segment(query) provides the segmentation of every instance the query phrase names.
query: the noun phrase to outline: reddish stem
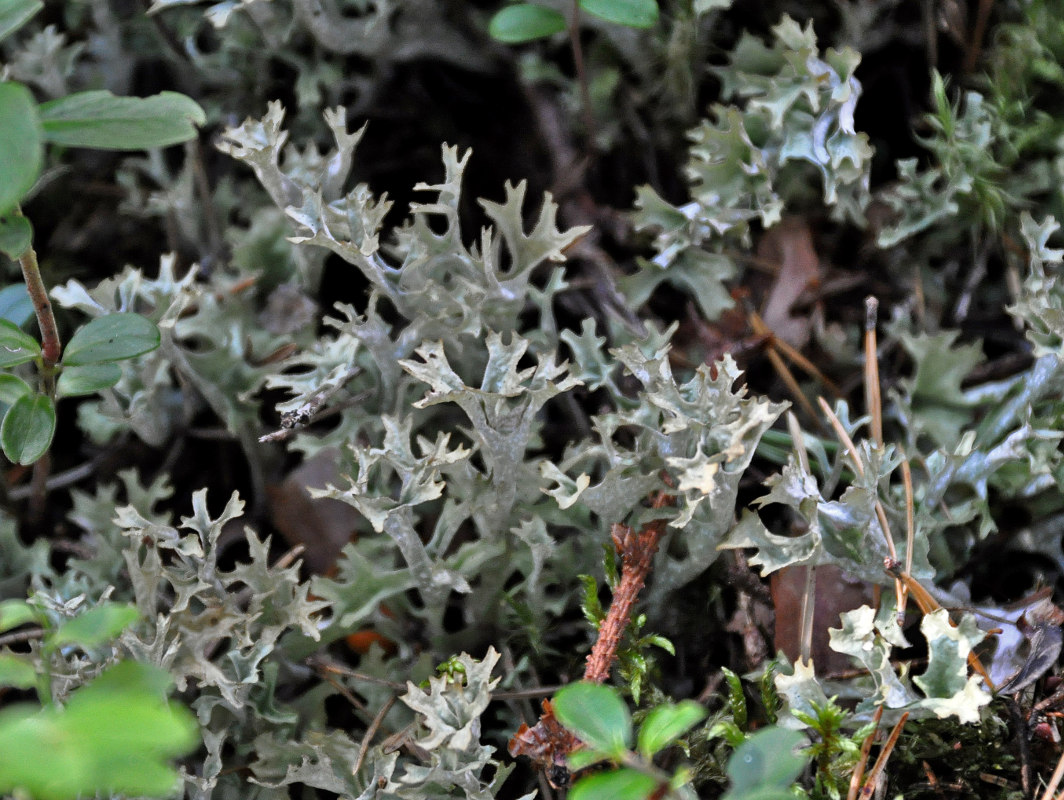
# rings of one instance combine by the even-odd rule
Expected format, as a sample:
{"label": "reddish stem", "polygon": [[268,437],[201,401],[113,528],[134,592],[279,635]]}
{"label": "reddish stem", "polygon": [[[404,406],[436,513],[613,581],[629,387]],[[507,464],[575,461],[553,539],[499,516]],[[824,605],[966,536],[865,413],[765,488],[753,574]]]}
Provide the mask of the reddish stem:
{"label": "reddish stem", "polygon": [[[606,617],[599,626],[597,638],[587,661],[584,679],[601,684],[608,678],[619,644],[628,625],[634,604],[645,582],[667,521],[659,518],[648,523],[637,533],[627,525],[618,523],[612,526],[611,535],[621,559],[621,576]],[[535,726],[522,725],[509,744],[509,754],[527,756],[543,769],[553,786],[562,787],[568,784],[567,756],[580,742],[555,719],[550,701],[543,701],[543,713]],[[664,492],[657,492],[652,501],[652,508],[661,508],[673,500]]]}
{"label": "reddish stem", "polygon": [[35,251],[31,245],[19,258],[20,264],[29,295],[33,305],[42,337],[42,348],[41,355],[46,374],[50,373],[59,361],[61,353],[61,347],[55,319],[45,286],[41,275]]}

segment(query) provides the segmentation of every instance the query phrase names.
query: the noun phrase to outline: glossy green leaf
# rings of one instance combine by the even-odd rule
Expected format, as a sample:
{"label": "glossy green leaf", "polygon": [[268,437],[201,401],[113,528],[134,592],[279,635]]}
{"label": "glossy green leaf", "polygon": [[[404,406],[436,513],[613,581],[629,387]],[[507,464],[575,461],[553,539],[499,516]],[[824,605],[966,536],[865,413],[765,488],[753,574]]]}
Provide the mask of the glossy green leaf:
{"label": "glossy green leaf", "polygon": [[91,394],[113,386],[121,379],[122,372],[120,367],[113,363],[103,363],[69,367],[64,368],[57,382],[57,396],[66,397]]}
{"label": "glossy green leaf", "polygon": [[658,22],[659,10],[656,0],[580,0],[579,5],[585,11],[608,21],[628,27],[637,28],[648,28],[653,26]]}
{"label": "glossy green leaf", "polygon": [[606,686],[585,682],[578,682],[564,687],[555,695],[554,708],[557,719],[590,747],[613,757],[619,757],[630,745],[632,738],[631,721],[628,708],[615,690]]}
{"label": "glossy green leaf", "polygon": [[54,649],[71,644],[75,644],[85,647],[93,647],[107,642],[113,639],[138,618],[139,614],[135,606],[106,603],[99,605],[62,624],[47,640],[48,647]]}
{"label": "glossy green leaf", "polygon": [[0,654],[0,687],[8,687],[20,689],[28,689],[34,687],[37,681],[37,675],[32,665],[16,655],[8,654]]}
{"label": "glossy green leaf", "polygon": [[5,319],[0,319],[0,368],[10,367],[31,361],[40,355],[40,345],[33,337],[23,331],[16,325]]}
{"label": "glossy green leaf", "polygon": [[511,44],[522,43],[549,36],[566,30],[567,22],[564,16],[554,10],[533,4],[525,3],[506,7],[499,11],[492,19],[489,25],[489,33],[496,40]]}
{"label": "glossy green leaf", "polygon": [[25,86],[14,82],[1,82],[0,87],[0,152],[3,156],[0,160],[0,216],[9,213],[31,189],[39,174],[43,156],[42,131],[37,106],[32,95]]}
{"label": "glossy green leaf", "polygon": [[56,422],[55,406],[52,400],[45,395],[32,394],[21,397],[11,406],[0,425],[0,445],[8,459],[15,463],[26,465],[34,463],[48,450],[55,432]]}
{"label": "glossy green leaf", "polygon": [[0,602],[0,632],[4,632],[31,622],[39,621],[39,612],[25,601],[12,599]]}
{"label": "glossy green leaf", "polygon": [[132,150],[162,147],[190,140],[197,136],[197,128],[206,122],[202,108],[187,96],[173,92],[165,92],[145,98],[119,97],[107,91],[97,90],[73,94],[42,104],[39,111],[45,140],[56,144],[110,150]]}
{"label": "glossy green leaf", "polygon": [[118,313],[96,318],[77,330],[64,351],[63,362],[64,367],[111,362],[130,358],[152,350],[159,346],[160,332],[153,322],[137,314],[129,313]]}
{"label": "glossy green leaf", "polygon": [[169,677],[156,668],[126,661],[113,667],[91,684],[75,691],[63,709],[48,707],[42,710],[29,706],[14,706],[0,713],[0,792],[10,794],[17,790],[38,800],[74,800],[77,796],[110,795],[168,796],[178,787],[178,775],[168,761],[193,749],[197,743],[197,726],[191,714],[183,708],[168,704],[158,687],[169,682]]}
{"label": "glossy green leaf", "polygon": [[0,0],[0,42],[23,25],[44,7],[40,0]]}
{"label": "glossy green leaf", "polygon": [[705,717],[707,712],[701,705],[693,701],[684,701],[678,704],[661,705],[655,708],[647,715],[638,733],[638,750],[648,760],[661,750],[673,742]]}
{"label": "glossy green leaf", "polygon": [[658,782],[652,777],[632,769],[625,768],[618,770],[598,773],[584,778],[577,782],[569,794],[570,800],[645,800],[658,788]]}
{"label": "glossy green leaf", "polygon": [[607,756],[598,750],[586,747],[580,747],[568,754],[567,761],[570,771],[576,772],[598,763],[609,760]]}
{"label": "glossy green leaf", "polygon": [[32,244],[33,231],[31,223],[23,216],[10,213],[5,216],[0,216],[0,251],[11,259],[16,261]]}
{"label": "glossy green leaf", "polygon": [[779,790],[789,787],[805,767],[805,759],[795,755],[794,749],[806,740],[800,733],[776,727],[768,727],[756,733],[738,747],[729,760],[726,771],[733,782],[728,797],[745,798],[756,790]]}
{"label": "glossy green leaf", "polygon": [[24,282],[3,287],[0,291],[0,318],[8,321],[19,327],[26,323],[33,314],[33,306]]}
{"label": "glossy green leaf", "polygon": [[17,376],[5,373],[0,373],[0,403],[9,406],[22,397],[33,393],[33,390],[28,383]]}

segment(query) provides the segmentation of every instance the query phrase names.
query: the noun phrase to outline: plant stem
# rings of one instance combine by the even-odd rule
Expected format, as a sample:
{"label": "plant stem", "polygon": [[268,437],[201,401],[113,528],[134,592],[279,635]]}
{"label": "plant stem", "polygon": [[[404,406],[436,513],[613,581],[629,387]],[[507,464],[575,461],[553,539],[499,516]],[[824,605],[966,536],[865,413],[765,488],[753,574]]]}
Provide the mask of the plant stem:
{"label": "plant stem", "polygon": [[[600,683],[605,682],[616,655],[617,648],[628,625],[632,608],[645,582],[661,537],[666,527],[666,520],[659,519],[646,523],[638,533],[625,524],[616,523],[611,531],[614,543],[622,559],[621,577],[606,617],[599,627],[596,641],[587,659],[584,680]],[[580,742],[556,720],[551,702],[544,700],[543,713],[535,726],[522,725],[508,745],[511,756],[527,755],[545,773],[549,782],[556,787],[568,785],[569,776],[566,761],[568,755]],[[652,508],[662,508],[674,499],[663,491],[655,494],[651,502]]]}
{"label": "plant stem", "polygon": [[[637,533],[625,524],[615,524],[611,533],[622,560],[622,570],[620,582],[615,592],[607,615],[600,625],[597,638],[591,652],[588,656],[584,679],[597,683],[605,683],[616,655],[617,648],[629,623],[632,608],[645,583],[653,558],[666,525],[666,520],[654,520],[646,525]],[[653,501],[653,507],[659,508],[669,502],[670,498],[661,492]]]}
{"label": "plant stem", "polygon": [[595,124],[591,108],[591,101],[588,80],[584,65],[582,49],[579,34],[579,27],[580,9],[578,0],[573,0],[573,10],[569,29],[570,43],[574,61],[574,67],[580,89],[583,120],[587,139],[585,147],[588,154],[593,153],[595,149]]}
{"label": "plant stem", "polygon": [[[56,322],[46,288],[42,279],[35,250],[32,245],[18,258],[29,295],[31,299],[42,337],[42,348],[41,355],[44,367],[43,374],[54,381],[53,371],[60,358],[61,348]],[[21,209],[15,212],[21,216]]]}
{"label": "plant stem", "polygon": [[[61,357],[61,346],[54,314],[40,270],[35,250],[31,244],[20,256],[19,260],[27,290],[32,302],[42,338],[41,353],[41,365],[39,374],[40,391],[54,402],[55,398],[56,367]],[[33,525],[43,519],[46,508],[47,480],[50,470],[51,461],[48,452],[34,464],[28,515],[28,519]],[[21,208],[16,207],[15,214],[22,216]]]}

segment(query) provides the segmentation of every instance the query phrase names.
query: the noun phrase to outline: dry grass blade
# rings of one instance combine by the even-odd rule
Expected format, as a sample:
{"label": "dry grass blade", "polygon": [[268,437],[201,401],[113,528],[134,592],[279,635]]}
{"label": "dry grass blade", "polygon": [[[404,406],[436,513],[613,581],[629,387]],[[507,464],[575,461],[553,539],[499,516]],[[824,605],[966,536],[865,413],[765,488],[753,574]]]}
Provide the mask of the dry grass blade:
{"label": "dry grass blade", "polygon": [[[907,458],[903,458],[901,465],[905,496],[906,518],[906,540],[905,573],[911,575],[915,534],[914,500],[911,470]],[[905,610],[908,593],[907,586],[899,597],[898,616],[903,617]]]}
{"label": "dry grass blade", "polygon": [[871,748],[874,742],[883,713],[884,708],[882,704],[876,708],[873,720],[874,727],[872,731],[863,741],[858,762],[855,766],[847,796],[847,800],[856,800],[858,793],[860,789]]}
{"label": "dry grass blade", "polygon": [[873,439],[878,447],[883,448],[882,405],[878,365],[876,328],[878,308],[878,300],[874,297],[870,296],[865,299],[866,314],[864,342],[865,356],[865,389],[866,411],[872,416],[871,430]]}
{"label": "dry grass blade", "polygon": [[820,422],[814,408],[802,391],[795,377],[780,355],[777,349],[781,343],[764,323],[756,312],[750,311],[749,320],[752,330],[759,336],[766,337],[766,354],[775,371],[787,387],[794,400],[800,405],[810,418],[816,420],[819,426]]}
{"label": "dry grass blade", "polygon": [[[1041,797],[1041,800],[1051,800],[1057,787],[1064,776],[1064,753],[1063,751],[1051,776],[1044,792]],[[1064,799],[1064,792],[1056,796],[1056,800],[1060,800]]]}
{"label": "dry grass blade", "polygon": [[873,795],[879,776],[883,771],[893,749],[908,718],[909,712],[905,712],[898,721],[881,751],[872,769],[858,794],[859,800],[865,800]]}
{"label": "dry grass blade", "polygon": [[[855,445],[838,418],[824,399],[821,396],[818,400],[822,410],[828,418],[832,428],[840,442],[850,455],[856,471],[863,477],[865,471]],[[888,552],[892,560],[897,561],[897,555],[886,514],[881,502],[876,498],[875,509],[885,540]],[[903,607],[904,584],[895,576],[896,605],[899,609]]]}

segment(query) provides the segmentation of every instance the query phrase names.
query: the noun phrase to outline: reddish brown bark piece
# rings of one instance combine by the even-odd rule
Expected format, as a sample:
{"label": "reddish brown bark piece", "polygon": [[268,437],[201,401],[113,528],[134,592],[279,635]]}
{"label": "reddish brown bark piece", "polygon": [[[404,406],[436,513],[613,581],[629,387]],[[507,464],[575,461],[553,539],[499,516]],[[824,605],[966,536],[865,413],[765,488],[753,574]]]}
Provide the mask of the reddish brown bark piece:
{"label": "reddish brown bark piece", "polygon": [[545,698],[542,702],[542,714],[536,725],[531,727],[523,723],[509,742],[508,749],[511,756],[526,756],[540,769],[544,771],[549,782],[556,788],[566,788],[569,782],[569,772],[566,760],[569,753],[579,745],[579,740],[565,729],[554,715],[552,702]]}
{"label": "reddish brown bark piece", "polygon": [[[606,617],[599,628],[596,641],[587,659],[584,680],[602,683],[608,678],[621,639],[628,624],[633,606],[644,584],[666,525],[666,520],[653,520],[636,533],[631,527],[620,523],[612,525],[611,536],[621,560],[621,576]],[[543,700],[543,714],[535,726],[522,725],[509,743],[508,749],[512,757],[525,756],[545,772],[549,782],[556,788],[566,787],[570,781],[566,758],[581,742],[556,720],[550,700]],[[660,491],[653,497],[652,508],[661,508],[672,501],[672,497]]]}

